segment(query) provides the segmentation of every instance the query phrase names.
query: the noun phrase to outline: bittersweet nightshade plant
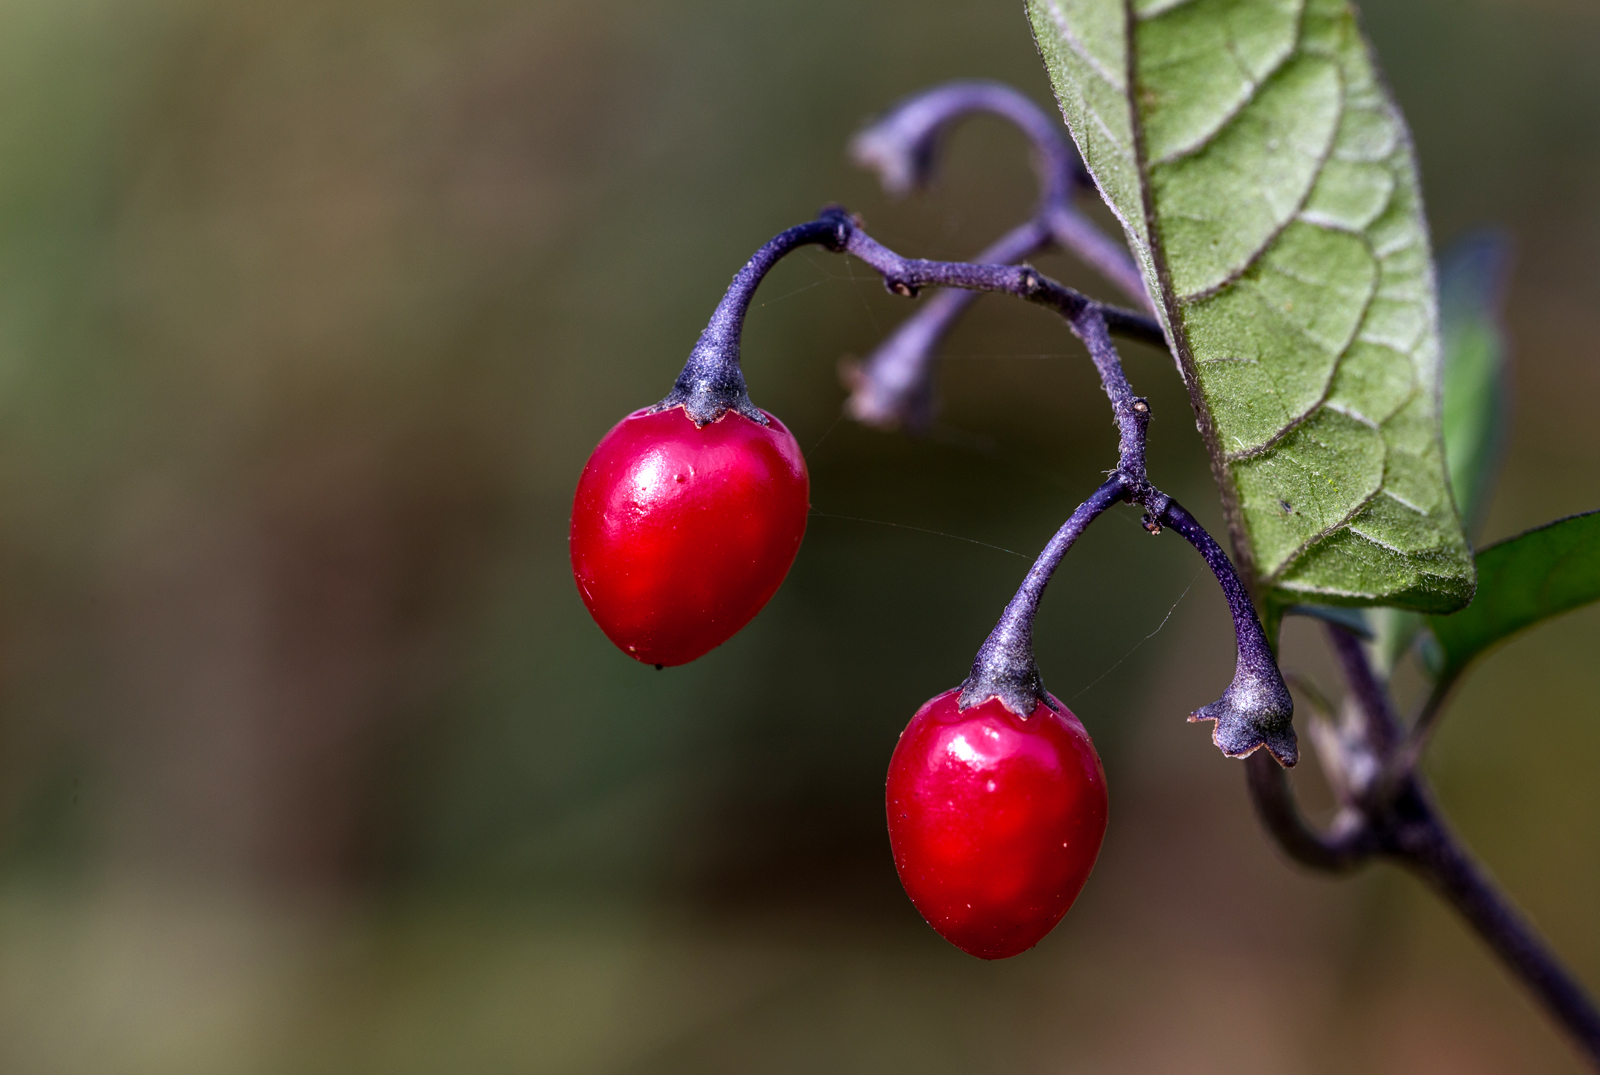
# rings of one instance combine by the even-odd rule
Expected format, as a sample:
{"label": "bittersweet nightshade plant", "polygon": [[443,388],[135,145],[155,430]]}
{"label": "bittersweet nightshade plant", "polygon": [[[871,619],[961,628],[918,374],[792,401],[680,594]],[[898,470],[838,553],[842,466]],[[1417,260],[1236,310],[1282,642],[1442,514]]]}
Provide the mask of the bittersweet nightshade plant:
{"label": "bittersweet nightshade plant", "polygon": [[[1146,531],[1174,530],[1197,549],[1227,598],[1238,648],[1234,677],[1221,699],[1196,711],[1224,755],[1244,759],[1251,795],[1266,829],[1293,860],[1338,873],[1384,857],[1410,869],[1453,905],[1600,1068],[1600,1015],[1590,997],[1449,830],[1417,766],[1432,730],[1470,663],[1506,636],[1600,597],[1600,512],[1559,521],[1473,555],[1462,519],[1481,519],[1504,438],[1504,363],[1497,302],[1508,259],[1503,239],[1484,235],[1448,260],[1442,306],[1408,133],[1345,0],[1029,0],[1028,13],[1071,136],[1017,91],[989,82],[956,82],[907,98],[856,136],[851,151],[897,195],[927,183],[945,130],[973,113],[994,113],[1022,128],[1034,146],[1041,195],[1031,217],[968,263],[907,258],[871,238],[861,220],[836,205],[773,238],[739,272],[667,398],[608,433],[586,469],[573,515],[572,559],[586,602],[611,639],[641,661],[681,664],[725,640],[768,601],[791,563],[805,522],[805,471],[786,429],[750,401],[739,366],[739,334],[755,288],[779,258],[805,245],[860,259],[904,298],[938,288],[868,359],[846,371],[848,414],[879,427],[925,428],[934,410],[937,348],[979,291],[1007,294],[1054,310],[1088,349],[1120,432],[1116,465],[1045,546],[957,688],[926,703],[913,718],[891,760],[886,805],[896,868],[917,909],[949,941],[982,958],[1010,957],[1040,941],[1072,904],[1093,866],[1108,815],[1104,777],[1083,725],[1044,688],[1033,654],[1032,625],[1049,578],[1086,528],[1120,502],[1140,505]],[[1168,349],[1187,387],[1226,515],[1233,558],[1145,470],[1151,407],[1129,384],[1114,342],[1119,336]],[[1318,832],[1303,821],[1283,771],[1298,760],[1293,700],[1274,653],[1278,625],[1292,613],[1321,618],[1346,684],[1340,714],[1312,682],[1293,680],[1310,710],[1318,760],[1341,806],[1332,827]],[[1127,309],[1088,298],[1018,262],[1051,247],[1074,252],[1140,307]],[[1401,719],[1387,680],[1398,662],[1413,656],[1433,684],[1416,716]],[[1090,223],[1073,202],[1094,187],[1125,229],[1126,250]]]}
{"label": "bittersweet nightshade plant", "polygon": [[1032,947],[1058,923],[1087,881],[1104,837],[1108,813],[1106,782],[1100,760],[1081,722],[1058,700],[1046,694],[1029,712],[1018,713],[997,696],[966,706],[955,688],[930,700],[916,713],[902,735],[890,761],[886,795],[889,834],[896,868],[908,895],[930,925],[954,945],[979,958],[1004,959]]}
{"label": "bittersweet nightshade plant", "polygon": [[610,639],[631,657],[663,667],[687,663],[727,640],[754,617],[777,590],[799,550],[809,508],[807,470],[798,444],[782,423],[758,411],[761,423],[729,410],[719,420],[697,425],[682,406],[631,414],[609,432],[592,455],[579,484],[572,515],[570,545],[575,576],[586,606]]}

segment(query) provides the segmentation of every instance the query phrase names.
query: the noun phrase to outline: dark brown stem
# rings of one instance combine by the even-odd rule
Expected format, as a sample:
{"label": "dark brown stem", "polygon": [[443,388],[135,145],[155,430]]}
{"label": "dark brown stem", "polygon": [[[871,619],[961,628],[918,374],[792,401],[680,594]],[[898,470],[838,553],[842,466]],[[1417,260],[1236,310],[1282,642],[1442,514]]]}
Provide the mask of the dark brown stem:
{"label": "dark brown stem", "polygon": [[[1249,789],[1259,818],[1286,855],[1304,866],[1328,872],[1349,872],[1376,856],[1390,859],[1416,874],[1449,903],[1530,991],[1581,1050],[1594,1068],[1600,1071],[1600,1011],[1581,984],[1444,822],[1420,774],[1392,765],[1412,740],[1403,734],[1388,690],[1371,667],[1366,650],[1354,635],[1330,625],[1329,638],[1347,682],[1354,712],[1339,733],[1353,741],[1351,755],[1379,759],[1374,772],[1366,776],[1342,771],[1330,773],[1330,782],[1344,791],[1344,807],[1332,830],[1322,834],[1304,822],[1283,771],[1256,757],[1247,762]],[[1340,764],[1347,759],[1323,757],[1324,766]]]}
{"label": "dark brown stem", "polygon": [[1283,851],[1294,861],[1310,868],[1327,872],[1347,873],[1361,867],[1375,851],[1371,834],[1358,812],[1341,812],[1339,819],[1328,833],[1319,832],[1305,821],[1298,808],[1285,770],[1268,756],[1258,753],[1245,759],[1248,786],[1259,818]]}
{"label": "dark brown stem", "polygon": [[1600,1012],[1584,987],[1445,824],[1418,777],[1407,780],[1382,824],[1385,854],[1411,869],[1450,904],[1515,974],[1582,1051],[1592,1067],[1600,1072]]}

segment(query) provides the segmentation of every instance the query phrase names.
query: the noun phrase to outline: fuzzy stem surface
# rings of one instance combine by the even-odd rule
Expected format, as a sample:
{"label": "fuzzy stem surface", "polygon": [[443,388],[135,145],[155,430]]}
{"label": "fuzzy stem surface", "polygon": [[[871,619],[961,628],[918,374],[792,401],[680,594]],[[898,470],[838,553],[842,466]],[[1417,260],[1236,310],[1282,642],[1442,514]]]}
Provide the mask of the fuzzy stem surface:
{"label": "fuzzy stem surface", "polygon": [[1043,592],[1058,565],[1089,524],[1126,495],[1126,487],[1119,474],[1101,485],[1090,498],[1077,508],[1042,551],[996,625],[980,649],[958,699],[958,708],[965,709],[996,696],[1016,715],[1027,718],[1041,702],[1049,703],[1037,668],[1031,632]]}
{"label": "fuzzy stem surface", "polygon": [[740,365],[740,346],[743,324],[754,294],[762,279],[784,256],[805,245],[820,245],[833,249],[842,248],[846,223],[835,216],[823,215],[816,220],[787,229],[762,246],[737,273],[690,354],[670,394],[652,408],[655,413],[681,405],[697,426],[704,426],[732,410],[757,423],[767,425],[768,418],[751,402]]}

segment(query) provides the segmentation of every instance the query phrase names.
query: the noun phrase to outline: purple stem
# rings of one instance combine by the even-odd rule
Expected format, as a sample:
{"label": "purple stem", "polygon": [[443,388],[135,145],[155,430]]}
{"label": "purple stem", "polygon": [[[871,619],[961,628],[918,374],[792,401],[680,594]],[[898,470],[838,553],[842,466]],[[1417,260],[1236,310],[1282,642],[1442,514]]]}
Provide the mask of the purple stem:
{"label": "purple stem", "polygon": [[[856,161],[876,171],[891,194],[903,194],[932,180],[940,137],[954,122],[981,111],[998,115],[1020,128],[1031,141],[1041,189],[1034,217],[1008,233],[973,259],[979,262],[1008,264],[1023,261],[1055,244],[1070,250],[1146,309],[1152,308],[1143,279],[1125,248],[1089,221],[1071,204],[1075,191],[1089,187],[1091,180],[1054,118],[1013,88],[994,82],[967,81],[950,83],[905,99],[855,136],[850,149]],[[932,381],[936,352],[949,332],[975,299],[975,295],[960,290],[940,292],[910,316],[860,364],[846,370],[845,379],[852,392],[847,408],[855,419],[882,428],[925,429],[931,422],[934,403]]]}
{"label": "purple stem", "polygon": [[1414,871],[1451,905],[1523,982],[1582,1051],[1592,1067],[1600,1071],[1600,1013],[1584,987],[1562,963],[1541,936],[1498,887],[1448,827],[1418,780],[1408,780],[1381,824],[1386,853]]}
{"label": "purple stem", "polygon": [[1197,710],[1191,721],[1216,720],[1212,742],[1229,757],[1245,757],[1264,745],[1281,766],[1293,766],[1298,758],[1297,742],[1292,723],[1293,703],[1247,591],[1227,555],[1203,527],[1176,501],[1157,492],[1149,507],[1158,522],[1173,527],[1198,550],[1215,575],[1230,608],[1236,636],[1237,660],[1234,677],[1221,699]]}
{"label": "purple stem", "polygon": [[[1354,792],[1333,831],[1320,834],[1303,819],[1282,769],[1254,757],[1247,763],[1249,786],[1258,815],[1283,850],[1298,863],[1327,872],[1347,872],[1380,855],[1414,872],[1452,906],[1535,996],[1584,1053],[1591,1065],[1600,1071],[1600,1011],[1582,986],[1445,823],[1420,774],[1406,771],[1396,783],[1380,780]],[[1389,691],[1372,669],[1367,653],[1355,635],[1332,625],[1327,630],[1353,701],[1357,722],[1351,729],[1363,750],[1380,759],[1391,757],[1405,742]]]}
{"label": "purple stem", "polygon": [[651,408],[654,413],[681,406],[698,427],[714,421],[731,409],[764,426],[769,419],[751,402],[740,366],[740,342],[743,324],[756,288],[775,264],[792,251],[804,245],[822,245],[834,251],[843,249],[850,222],[839,215],[824,214],[814,221],[787,229],[761,247],[739,270],[699,338],[668,396]]}
{"label": "purple stem", "polygon": [[1085,307],[1069,320],[1072,330],[1084,343],[1097,370],[1104,390],[1112,405],[1114,418],[1119,430],[1119,470],[1129,487],[1132,498],[1142,503],[1154,491],[1146,479],[1145,449],[1151,412],[1147,400],[1135,395],[1122,367],[1119,356],[1111,339],[1104,309],[1096,305]]}
{"label": "purple stem", "polygon": [[[937,162],[939,138],[957,121],[979,112],[1000,116],[1020,129],[1032,144],[1040,188],[1035,220],[1055,243],[1079,256],[1143,307],[1152,308],[1144,280],[1126,249],[1077,211],[1071,202],[1076,191],[1088,189],[1093,182],[1057,119],[1011,86],[991,81],[972,80],[947,83],[905,98],[855,136],[850,148],[853,159],[876,172],[890,194],[903,195],[930,182]],[[1010,260],[984,254],[978,260]],[[1017,254],[1020,259],[1036,251]]]}
{"label": "purple stem", "polygon": [[1061,559],[1084,528],[1119,498],[1139,503],[1148,510],[1147,527],[1158,533],[1162,524],[1173,527],[1198,550],[1218,580],[1230,609],[1235,629],[1237,657],[1234,677],[1221,699],[1194,712],[1191,721],[1214,720],[1213,743],[1228,756],[1246,757],[1264,745],[1279,765],[1293,766],[1298,758],[1297,741],[1292,724],[1293,704],[1251,599],[1226,553],[1182,506],[1149,483],[1145,470],[1147,431],[1151,415],[1147,400],[1135,395],[1120,362],[1101,306],[1087,302],[1069,316],[1070,324],[1090,352],[1119,426],[1119,464],[1113,475],[1067,522],[1039,558],[979,653],[959,703],[964,707],[996,695],[1013,711],[1026,715],[1045,697],[1032,653],[1031,626],[1045,586]]}
{"label": "purple stem", "polygon": [[1390,755],[1402,737],[1401,726],[1388,691],[1373,669],[1360,639],[1346,629],[1330,624],[1326,628],[1326,634],[1338,660],[1345,679],[1357,701],[1363,724],[1359,732],[1367,748],[1375,756],[1381,758]]}
{"label": "purple stem", "polygon": [[[979,296],[975,291],[953,289],[937,291],[875,348],[871,356],[848,376],[853,393],[847,405],[852,418],[884,429],[902,425],[915,430],[925,429],[932,419],[932,368],[939,347],[958,319]],[[1007,264],[1020,261],[1049,245],[1049,231],[1037,220],[1029,220],[977,255],[980,262]]]}
{"label": "purple stem", "polygon": [[1282,764],[1293,765],[1296,755],[1291,702],[1248,596],[1225,553],[1185,509],[1150,485],[1145,475],[1145,438],[1150,415],[1147,401],[1134,395],[1110,338],[1113,332],[1153,342],[1165,342],[1159,325],[1144,315],[1104,306],[1028,267],[908,259],[874,241],[843,208],[830,207],[814,222],[785,231],[761,249],[738,274],[696,346],[673,392],[657,409],[681,404],[700,423],[702,414],[720,406],[711,419],[742,404],[753,411],[738,366],[738,335],[756,285],[777,260],[800,245],[815,243],[857,256],[881,275],[888,290],[909,297],[926,285],[1003,292],[1055,309],[1086,344],[1114,410],[1119,429],[1119,465],[1108,482],[1070,518],[1033,567],[1023,587],[980,652],[963,699],[992,682],[1012,708],[1043,698],[1031,648],[1031,623],[1045,584],[1082,529],[1120,497],[1148,508],[1147,527],[1158,533],[1162,523],[1173,526],[1200,551],[1220,582],[1233,614],[1239,655],[1234,678],[1221,700],[1201,709],[1190,719],[1218,721],[1212,738],[1225,753],[1241,757],[1265,745]]}
{"label": "purple stem", "polygon": [[996,114],[1019,128],[1032,143],[1040,186],[1040,209],[1069,200],[1075,187],[1087,186],[1088,178],[1057,122],[1023,94],[1001,82],[975,80],[950,82],[903,99],[856,135],[849,149],[854,161],[877,172],[885,188],[898,196],[927,185],[932,177],[939,139],[951,124],[977,112]]}
{"label": "purple stem", "polygon": [[1047,544],[979,651],[957,702],[961,710],[997,696],[1011,711],[1022,717],[1030,716],[1040,703],[1050,704],[1037,669],[1032,640],[1032,628],[1045,587],[1066,553],[1094,519],[1127,495],[1121,475],[1116,475],[1100,486],[1090,498],[1078,507]]}
{"label": "purple stem", "polygon": [[1319,832],[1307,823],[1297,808],[1285,769],[1270,757],[1259,753],[1246,759],[1247,783],[1259,818],[1282,850],[1294,861],[1309,868],[1336,873],[1350,872],[1365,864],[1377,848],[1371,832],[1360,813],[1342,813],[1334,829],[1326,833]]}
{"label": "purple stem", "polygon": [[904,258],[871,238],[857,224],[850,230],[844,249],[877,271],[890,291],[911,298],[923,287],[934,286],[986,292],[1002,292],[1054,309],[1070,321],[1091,306],[1099,309],[1110,333],[1163,347],[1167,345],[1161,325],[1147,315],[1100,304],[1028,267]]}
{"label": "purple stem", "polygon": [[1045,212],[1046,220],[1056,244],[1069,251],[1098,272],[1135,302],[1147,310],[1154,310],[1143,276],[1123,245],[1108,236],[1071,205],[1050,206]]}

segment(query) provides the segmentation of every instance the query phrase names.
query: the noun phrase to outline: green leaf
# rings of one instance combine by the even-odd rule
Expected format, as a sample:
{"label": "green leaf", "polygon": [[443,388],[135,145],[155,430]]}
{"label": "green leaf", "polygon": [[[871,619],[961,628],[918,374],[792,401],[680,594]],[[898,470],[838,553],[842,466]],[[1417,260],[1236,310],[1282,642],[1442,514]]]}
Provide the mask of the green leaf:
{"label": "green leaf", "polygon": [[1371,642],[1374,638],[1373,629],[1361,609],[1325,605],[1307,604],[1286,606],[1282,611],[1285,616],[1295,615],[1317,619],[1340,627],[1362,639]]}
{"label": "green leaf", "polygon": [[1379,79],[1350,6],[1337,0],[1028,0],[1033,29],[1070,130],[1109,206],[1122,222],[1173,344],[1219,479],[1235,550],[1265,603],[1391,604],[1439,613],[1462,607],[1473,594],[1473,567],[1446,476],[1437,405],[1439,352],[1433,271],[1409,133]]}
{"label": "green leaf", "polygon": [[1423,626],[1423,617],[1414,611],[1387,607],[1366,610],[1366,620],[1372,635],[1368,652],[1378,673],[1386,679],[1392,675],[1400,660],[1411,648]]}
{"label": "green leaf", "polygon": [[1442,687],[1455,679],[1478,654],[1526,627],[1600,599],[1600,510],[1562,519],[1485,549],[1476,556],[1479,581],[1476,597],[1465,610],[1450,616],[1430,616],[1428,623],[1443,653],[1437,680]]}
{"label": "green leaf", "polygon": [[[1455,499],[1470,536],[1482,526],[1503,452],[1509,413],[1505,338],[1501,323],[1504,286],[1510,262],[1510,241],[1499,231],[1480,231],[1454,243],[1440,258],[1440,314],[1443,360],[1442,413],[1443,440]],[[1370,650],[1378,670],[1387,677],[1414,641],[1424,622],[1416,612],[1382,607],[1367,613],[1374,638]]]}
{"label": "green leaf", "polygon": [[1470,534],[1477,531],[1486,512],[1504,446],[1509,413],[1505,337],[1501,322],[1504,287],[1510,260],[1510,243],[1502,233],[1486,230],[1455,243],[1441,259],[1440,286],[1440,315],[1443,350],[1443,438],[1456,502]]}

